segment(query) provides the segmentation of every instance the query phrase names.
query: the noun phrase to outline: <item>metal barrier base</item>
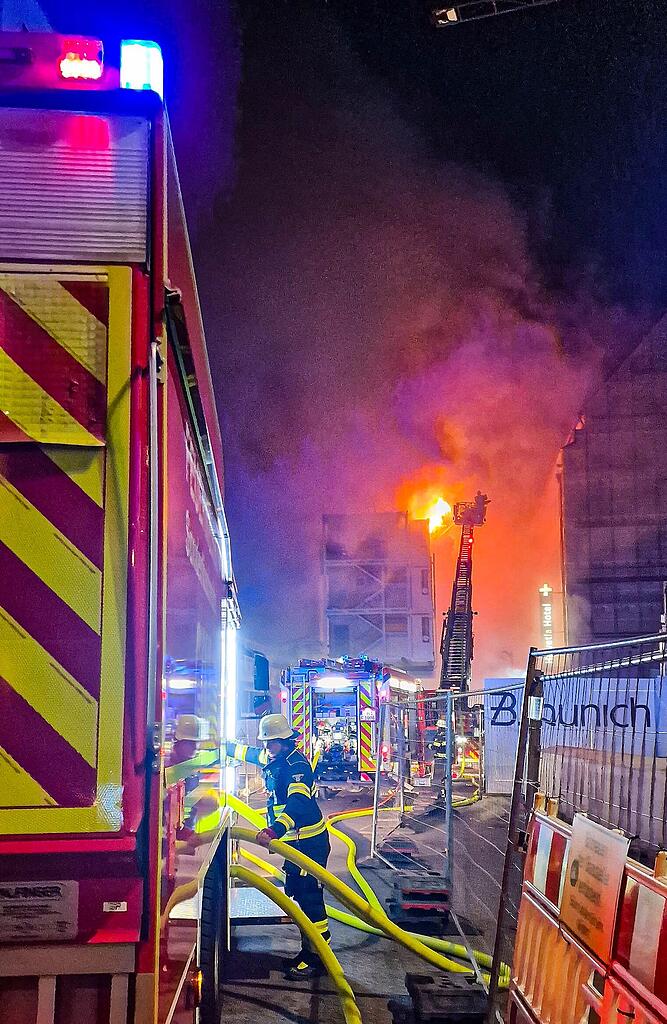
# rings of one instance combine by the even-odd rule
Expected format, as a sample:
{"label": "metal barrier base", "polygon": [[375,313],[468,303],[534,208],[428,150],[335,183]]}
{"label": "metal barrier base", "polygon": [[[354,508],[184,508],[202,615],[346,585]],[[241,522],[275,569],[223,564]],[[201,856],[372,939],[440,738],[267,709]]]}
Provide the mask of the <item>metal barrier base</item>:
{"label": "metal barrier base", "polygon": [[432,976],[408,973],[406,977],[406,987],[413,1003],[415,1021],[419,1024],[454,1024],[458,1022],[470,1024],[482,1024],[487,1011],[488,997],[481,985],[456,977]]}

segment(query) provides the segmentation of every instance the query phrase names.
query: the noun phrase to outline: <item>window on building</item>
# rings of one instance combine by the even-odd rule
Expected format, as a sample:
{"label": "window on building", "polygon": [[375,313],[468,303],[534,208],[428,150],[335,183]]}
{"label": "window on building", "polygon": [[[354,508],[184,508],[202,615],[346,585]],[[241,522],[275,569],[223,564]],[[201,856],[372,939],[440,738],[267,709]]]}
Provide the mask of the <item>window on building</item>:
{"label": "window on building", "polygon": [[408,636],[408,619],[406,615],[398,615],[388,614],[385,618],[385,630],[388,635],[395,636]]}
{"label": "window on building", "polygon": [[349,653],[350,635],[350,627],[346,624],[340,624],[332,623],[330,627],[330,653],[332,657],[340,657]]}
{"label": "window on building", "polygon": [[428,569],[421,569],[421,591],[423,595],[428,595],[430,592],[430,574]]}
{"label": "window on building", "polygon": [[422,626],[422,638],[423,642],[431,642],[431,619],[427,616],[423,616],[421,620]]}
{"label": "window on building", "polygon": [[385,606],[389,608],[408,608],[408,583],[407,570],[404,568],[398,568],[390,571],[387,575],[385,587]]}

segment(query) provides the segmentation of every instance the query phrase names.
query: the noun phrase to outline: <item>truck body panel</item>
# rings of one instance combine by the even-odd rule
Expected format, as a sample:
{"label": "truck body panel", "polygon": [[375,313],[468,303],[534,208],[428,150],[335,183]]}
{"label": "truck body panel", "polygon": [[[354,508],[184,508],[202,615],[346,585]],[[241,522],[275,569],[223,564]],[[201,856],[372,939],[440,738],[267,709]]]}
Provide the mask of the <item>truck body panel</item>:
{"label": "truck body panel", "polygon": [[[221,879],[217,941],[224,945],[229,813],[223,793],[233,781],[220,762],[220,745],[234,730],[236,632],[239,616],[222,495],[221,440],[168,125],[160,100],[151,89],[130,93],[119,88],[118,68],[106,60],[98,80],[63,86],[52,63],[103,52],[90,41],[22,33],[0,36],[9,59],[0,68],[0,179],[23,172],[13,203],[0,204],[0,693],[5,714],[0,717],[0,1003],[16,1024],[68,1019],[108,1022],[195,1021],[197,988],[189,985],[202,951],[202,887],[214,868]],[[204,977],[202,1010],[217,1017],[216,994]]]}

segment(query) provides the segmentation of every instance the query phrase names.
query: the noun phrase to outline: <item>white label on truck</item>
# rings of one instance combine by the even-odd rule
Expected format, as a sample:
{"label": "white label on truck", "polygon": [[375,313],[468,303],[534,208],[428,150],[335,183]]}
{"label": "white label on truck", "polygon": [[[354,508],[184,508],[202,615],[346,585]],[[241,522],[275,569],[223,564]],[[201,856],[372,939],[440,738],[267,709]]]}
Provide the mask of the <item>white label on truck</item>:
{"label": "white label on truck", "polygon": [[78,881],[46,881],[0,882],[0,942],[34,940],[40,941],[69,940],[76,938],[78,930]]}
{"label": "white label on truck", "polygon": [[103,904],[103,911],[106,913],[125,913],[128,909],[128,905],[126,901],[105,901]]}

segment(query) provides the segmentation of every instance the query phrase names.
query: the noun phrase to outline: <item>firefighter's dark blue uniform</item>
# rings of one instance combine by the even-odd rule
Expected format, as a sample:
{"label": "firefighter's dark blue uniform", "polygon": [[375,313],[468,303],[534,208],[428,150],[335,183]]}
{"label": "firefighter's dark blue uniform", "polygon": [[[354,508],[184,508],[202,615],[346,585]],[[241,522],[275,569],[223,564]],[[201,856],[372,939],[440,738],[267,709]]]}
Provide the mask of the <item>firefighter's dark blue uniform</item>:
{"label": "firefighter's dark blue uniform", "polygon": [[[309,761],[295,748],[271,760],[265,750],[236,743],[227,743],[227,756],[260,765],[263,771],[267,792],[267,826],[273,829],[278,838],[293,845],[298,850],[324,867],[330,852],[328,831],[315,797],[315,786],[313,772]],[[286,877],[285,892],[295,900],[326,941],[331,941],[322,886],[313,876],[303,872],[289,861],[285,861],[284,866]],[[310,951],[304,935],[304,951]]]}

